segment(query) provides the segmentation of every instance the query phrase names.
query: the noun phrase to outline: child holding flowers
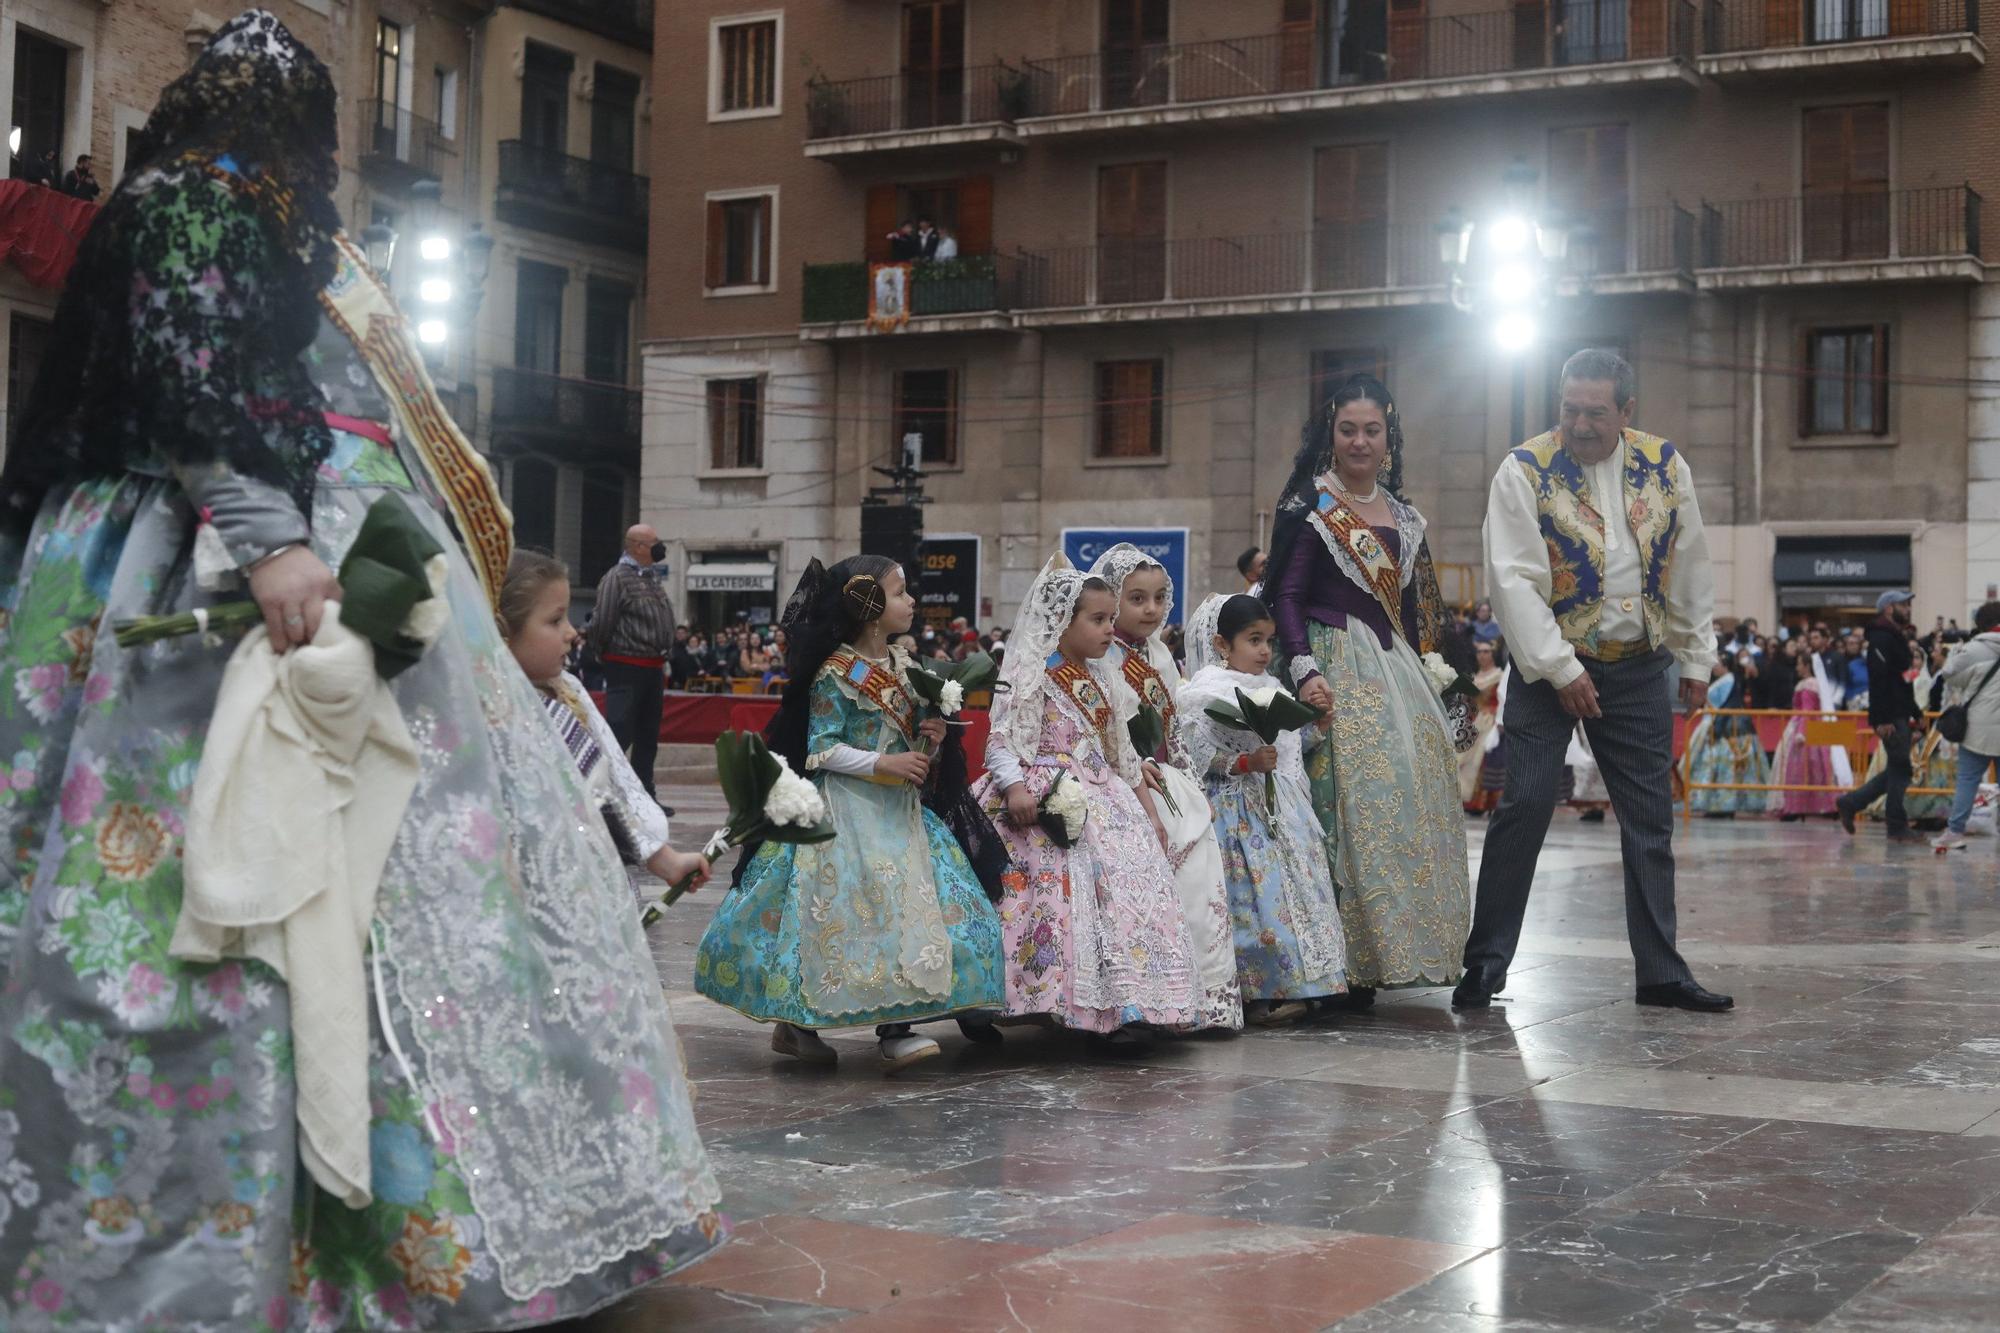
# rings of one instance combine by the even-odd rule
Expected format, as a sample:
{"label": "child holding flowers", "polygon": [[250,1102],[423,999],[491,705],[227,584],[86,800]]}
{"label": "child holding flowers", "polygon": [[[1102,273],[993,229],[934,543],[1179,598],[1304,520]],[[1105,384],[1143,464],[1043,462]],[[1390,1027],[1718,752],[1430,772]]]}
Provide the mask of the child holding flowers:
{"label": "child holding flowers", "polygon": [[[1009,644],[987,752],[988,774],[977,789],[1015,863],[1001,907],[1006,947],[1006,1012],[1010,1015],[1046,1014],[1115,1048],[1139,1045],[1130,1024],[1184,1029],[1201,1023],[1200,987],[1191,939],[1163,845],[1168,841],[1134,753],[1111,704],[1102,662],[1113,641],[1117,599],[1105,581],[1082,574],[1057,555],[1046,566],[1028,593]],[[1081,796],[1081,829],[1061,808],[1067,796]]]}
{"label": "child holding flowers", "polygon": [[[1239,692],[1253,700],[1280,687],[1268,673],[1278,634],[1270,611],[1256,597],[1214,595],[1195,610],[1186,636],[1190,678],[1180,692],[1180,723],[1187,754],[1205,779],[1226,870],[1236,963],[1249,1023],[1271,1027],[1305,1017],[1306,1002],[1346,992],[1344,930],[1303,763],[1303,742],[1313,734],[1285,730],[1268,746],[1254,733],[1222,723],[1207,713],[1209,706],[1235,704]],[[1273,773],[1275,801],[1268,801],[1265,783]]]}
{"label": "child holding flowers", "polygon": [[[884,1073],[940,1054],[936,1041],[910,1033],[911,1022],[998,1007],[1002,995],[999,921],[951,832],[918,799],[934,765],[927,751],[948,740],[945,723],[925,713],[908,683],[909,657],[890,641],[910,628],[916,605],[900,566],[880,556],[855,556],[828,569],[812,561],[784,614],[790,654],[783,702],[767,733],[772,752],[818,782],[837,836],[827,843],[765,845],[753,855],[699,942],[695,982],[699,992],[752,1018],[773,1023],[772,1050],[814,1064],[833,1065],[837,1057],[818,1030],[876,1024]],[[991,1029],[967,1027],[968,1036],[990,1041]]]}

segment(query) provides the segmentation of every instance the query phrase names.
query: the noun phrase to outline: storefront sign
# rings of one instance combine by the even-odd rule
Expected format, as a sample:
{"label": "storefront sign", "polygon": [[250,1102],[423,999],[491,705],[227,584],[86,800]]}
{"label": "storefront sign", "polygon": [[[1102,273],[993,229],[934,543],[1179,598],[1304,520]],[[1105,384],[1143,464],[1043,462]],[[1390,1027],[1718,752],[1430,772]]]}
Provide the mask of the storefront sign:
{"label": "storefront sign", "polygon": [[1912,563],[1908,538],[1808,539],[1780,538],[1774,558],[1774,580],[1780,585],[1865,585],[1883,588],[1905,586],[1911,581]]}
{"label": "storefront sign", "polygon": [[974,623],[980,606],[979,587],[981,556],[981,538],[975,535],[926,536],[920,546],[921,581],[918,593],[919,612],[924,624],[941,631],[958,617]]}
{"label": "storefront sign", "polygon": [[1121,542],[1130,542],[1167,571],[1174,590],[1174,606],[1167,623],[1180,624],[1188,607],[1187,555],[1188,529],[1182,528],[1112,529],[1068,528],[1062,532],[1062,547],[1067,558],[1080,570],[1087,570],[1106,549]]}
{"label": "storefront sign", "polygon": [[775,565],[768,563],[729,563],[696,563],[689,566],[687,573],[687,588],[689,592],[724,593],[755,592],[769,592],[775,589]]}

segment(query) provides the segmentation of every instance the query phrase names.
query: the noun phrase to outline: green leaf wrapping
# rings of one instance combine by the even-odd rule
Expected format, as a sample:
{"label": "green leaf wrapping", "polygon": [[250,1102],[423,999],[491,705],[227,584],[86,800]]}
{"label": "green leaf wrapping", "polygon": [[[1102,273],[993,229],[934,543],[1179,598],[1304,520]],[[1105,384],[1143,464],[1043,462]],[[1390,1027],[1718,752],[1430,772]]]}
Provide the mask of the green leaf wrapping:
{"label": "green leaf wrapping", "polygon": [[375,645],[377,673],[386,681],[415,664],[425,646],[401,633],[413,607],[432,596],[424,565],[444,551],[399,496],[390,492],[370,505],[361,527],[340,568],[342,624]]}

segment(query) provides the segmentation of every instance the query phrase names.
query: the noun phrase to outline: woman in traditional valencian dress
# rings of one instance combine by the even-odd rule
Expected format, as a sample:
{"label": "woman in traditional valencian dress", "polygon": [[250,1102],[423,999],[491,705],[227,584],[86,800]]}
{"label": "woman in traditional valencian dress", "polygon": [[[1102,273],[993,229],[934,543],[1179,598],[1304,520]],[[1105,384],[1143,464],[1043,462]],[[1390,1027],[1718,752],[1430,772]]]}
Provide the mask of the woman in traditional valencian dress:
{"label": "woman in traditional valencian dress", "polygon": [[[392,304],[335,244],[335,93],[327,70],[267,12],[231,21],[161,98],[129,172],[87,235],[0,490],[0,753],[12,757],[0,819],[0,1327],[282,1328],[513,1328],[580,1315],[707,1252],[718,1242],[717,1190],[694,1129],[679,1053],[617,855],[531,688],[498,637],[485,575],[506,565],[507,521],[476,458],[449,427]],[[169,951],[183,903],[183,844],[194,780],[232,644],[189,637],[128,651],[110,633],[117,621],[250,597],[284,649],[310,640],[363,512],[383,495],[399,493],[448,551],[450,624],[389,688],[419,752],[422,769],[379,880],[357,1045],[366,1053],[361,1123],[336,1125],[339,1151],[328,1154],[299,1111],[321,1095],[297,1076],[292,990],[260,961],[187,962]],[[364,356],[319,293],[383,315]],[[201,566],[248,569],[247,593],[199,587]],[[353,393],[330,417],[312,371]],[[339,1170],[356,1142],[365,1152],[358,1177]],[[450,516],[425,501],[450,486]]]}
{"label": "woman in traditional valencian dress", "polygon": [[[810,1063],[834,1064],[838,1056],[818,1031],[876,1024],[882,1068],[888,1073],[941,1053],[936,1041],[910,1033],[910,1022],[997,1008],[1002,1000],[1000,923],[952,832],[919,799],[932,767],[929,751],[947,738],[943,720],[927,717],[906,679],[911,660],[890,641],[910,628],[916,605],[900,567],[884,557],[863,555],[825,569],[812,561],[784,615],[792,652],[785,697],[769,733],[773,751],[818,783],[837,837],[822,844],[765,844],[712,919],[696,950],[696,987],[701,993],[756,1020],[774,1023],[772,1050]],[[982,1041],[999,1035],[982,1024],[966,1032]]]}
{"label": "woman in traditional valencian dress", "polygon": [[1306,1017],[1309,1004],[1344,994],[1344,941],[1337,899],[1324,853],[1324,834],[1313,807],[1303,759],[1304,746],[1322,741],[1318,727],[1282,733],[1271,747],[1252,733],[1224,726],[1205,712],[1211,705],[1235,705],[1237,696],[1278,687],[1269,673],[1277,635],[1268,610],[1256,597],[1208,597],[1192,618],[1186,639],[1190,678],[1181,691],[1180,727],[1191,765],[1204,774],[1217,838],[1223,848],[1236,959],[1248,1022],[1272,1027]]}
{"label": "woman in traditional valencian dress", "polygon": [[1501,686],[1506,670],[1497,664],[1497,640],[1475,641],[1475,668],[1471,680],[1478,693],[1473,719],[1475,742],[1459,756],[1458,764],[1461,806],[1469,813],[1482,814],[1496,807],[1504,784],[1504,751],[1498,730],[1500,711]]}
{"label": "woman in traditional valencian dress", "polygon": [[[1773,782],[1782,786],[1812,786],[1846,789],[1854,787],[1851,760],[1845,747],[1806,744],[1807,717],[1796,717],[1787,722],[1773,757]],[[1829,675],[1822,652],[1812,650],[1801,658],[1807,668],[1800,674],[1792,694],[1791,706],[1796,712],[1838,709],[1842,690],[1835,677]],[[1818,791],[1787,791],[1772,794],[1771,811],[1787,819],[1835,814],[1839,790]]]}
{"label": "woman in traditional valencian dress", "polygon": [[[1686,750],[1693,813],[1719,818],[1765,813],[1770,807],[1770,792],[1757,789],[1770,784],[1770,768],[1752,717],[1734,714],[1710,714],[1702,716],[1688,736]],[[1756,670],[1746,659],[1744,664],[1717,663],[1706,695],[1709,709],[1740,709],[1746,707],[1745,673]],[[1701,784],[1730,784],[1725,786],[1705,786]]]}
{"label": "woman in traditional valencian dress", "polygon": [[[1163,846],[1164,836],[1138,763],[1112,705],[1102,660],[1113,642],[1117,602],[1107,583],[1073,569],[1057,555],[1031,586],[1008,644],[987,753],[988,774],[974,790],[1006,844],[1014,864],[1000,907],[1006,950],[1006,1013],[1011,1016],[1045,1015],[1061,1026],[1086,1032],[1113,1052],[1144,1044],[1130,1024],[1182,1030],[1200,1022],[1200,987],[1193,946]],[[1039,822],[1038,806],[1066,776],[1079,791],[1085,817],[1071,847],[1060,846]]]}
{"label": "woman in traditional valencian dress", "polygon": [[1158,753],[1139,756],[1169,840],[1168,854],[1196,953],[1202,988],[1202,1027],[1228,1029],[1241,1028],[1244,1019],[1222,855],[1198,770],[1191,763],[1178,722],[1177,699],[1182,675],[1161,635],[1173,606],[1174,590],[1167,570],[1130,543],[1118,543],[1099,555],[1090,572],[1107,583],[1119,599],[1114,643],[1105,660],[1118,716],[1127,727],[1143,702],[1159,711],[1164,739]]}
{"label": "woman in traditional valencian dress", "polygon": [[1472,906],[1454,744],[1472,744],[1469,711],[1449,717],[1418,655],[1457,652],[1424,538],[1425,518],[1398,497],[1402,437],[1393,402],[1378,380],[1356,375],[1310,421],[1279,505],[1270,564],[1270,597],[1290,678],[1301,700],[1330,716],[1329,740],[1307,762],[1317,810],[1327,833],[1327,854],[1341,898],[1352,1003],[1366,1007],[1379,987],[1448,984],[1457,978]]}

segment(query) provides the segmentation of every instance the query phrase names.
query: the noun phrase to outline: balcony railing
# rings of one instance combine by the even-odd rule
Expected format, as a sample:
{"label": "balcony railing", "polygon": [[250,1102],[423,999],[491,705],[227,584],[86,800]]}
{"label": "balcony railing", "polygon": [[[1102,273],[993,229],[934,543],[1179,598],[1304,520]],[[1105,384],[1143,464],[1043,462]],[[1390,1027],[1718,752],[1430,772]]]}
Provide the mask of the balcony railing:
{"label": "balcony railing", "polygon": [[[1014,304],[1018,262],[1013,256],[983,255],[914,265],[911,275],[910,316],[920,317],[1005,311]],[[863,261],[804,265],[801,322],[809,324],[857,321],[867,317],[869,302],[869,265]]]}
{"label": "balcony railing", "polygon": [[437,123],[387,101],[373,98],[362,103],[362,138],[360,164],[362,171],[382,178],[407,182],[419,179],[441,179],[445,156],[456,154]]}
{"label": "balcony railing", "polygon": [[494,430],[555,438],[587,452],[614,452],[637,449],[639,443],[643,400],[640,391],[621,385],[567,378],[522,368],[502,367],[495,369],[490,417]]}
{"label": "balcony railing", "polygon": [[1443,286],[1445,275],[1433,229],[1359,223],[1320,227],[1312,231],[1245,236],[1146,240],[1104,240],[1092,245],[1060,247],[1022,255],[1017,310],[1285,296]]}
{"label": "balcony railing", "polygon": [[1708,0],[1704,17],[1704,52],[1712,54],[1839,44],[1897,38],[1909,38],[1979,32],[1978,0],[1791,0],[1787,3],[1769,3],[1765,0]]}
{"label": "balcony railing", "polygon": [[807,83],[808,139],[816,140],[856,135],[917,131],[1016,120],[1026,113],[1026,76],[1002,64],[977,67],[923,71],[832,82],[817,78]]}
{"label": "balcony railing", "polygon": [[1655,274],[1692,275],[1696,262],[1697,219],[1690,210],[1674,205],[1634,209],[1617,208],[1571,212],[1562,219],[1572,228],[1569,260],[1574,271],[1594,277]]}
{"label": "balcony railing", "polygon": [[1369,84],[1478,76],[1659,59],[1693,60],[1697,12],[1690,0],[1559,0],[1555,3],[1523,3],[1509,9],[1446,16],[1405,17],[1391,13],[1369,32],[1366,24],[1328,50],[1309,32],[1112,49],[1089,54],[1025,61],[1027,116],[1045,116],[1196,103]]}
{"label": "balcony railing", "polygon": [[1791,266],[1899,259],[1927,259],[1981,256],[1981,197],[1967,185],[1896,191],[1860,191],[1748,200],[1703,206],[1701,264],[1708,269]]}
{"label": "balcony railing", "polygon": [[496,209],[507,220],[584,240],[644,249],[648,212],[648,181],[645,176],[515,140],[501,141]]}

